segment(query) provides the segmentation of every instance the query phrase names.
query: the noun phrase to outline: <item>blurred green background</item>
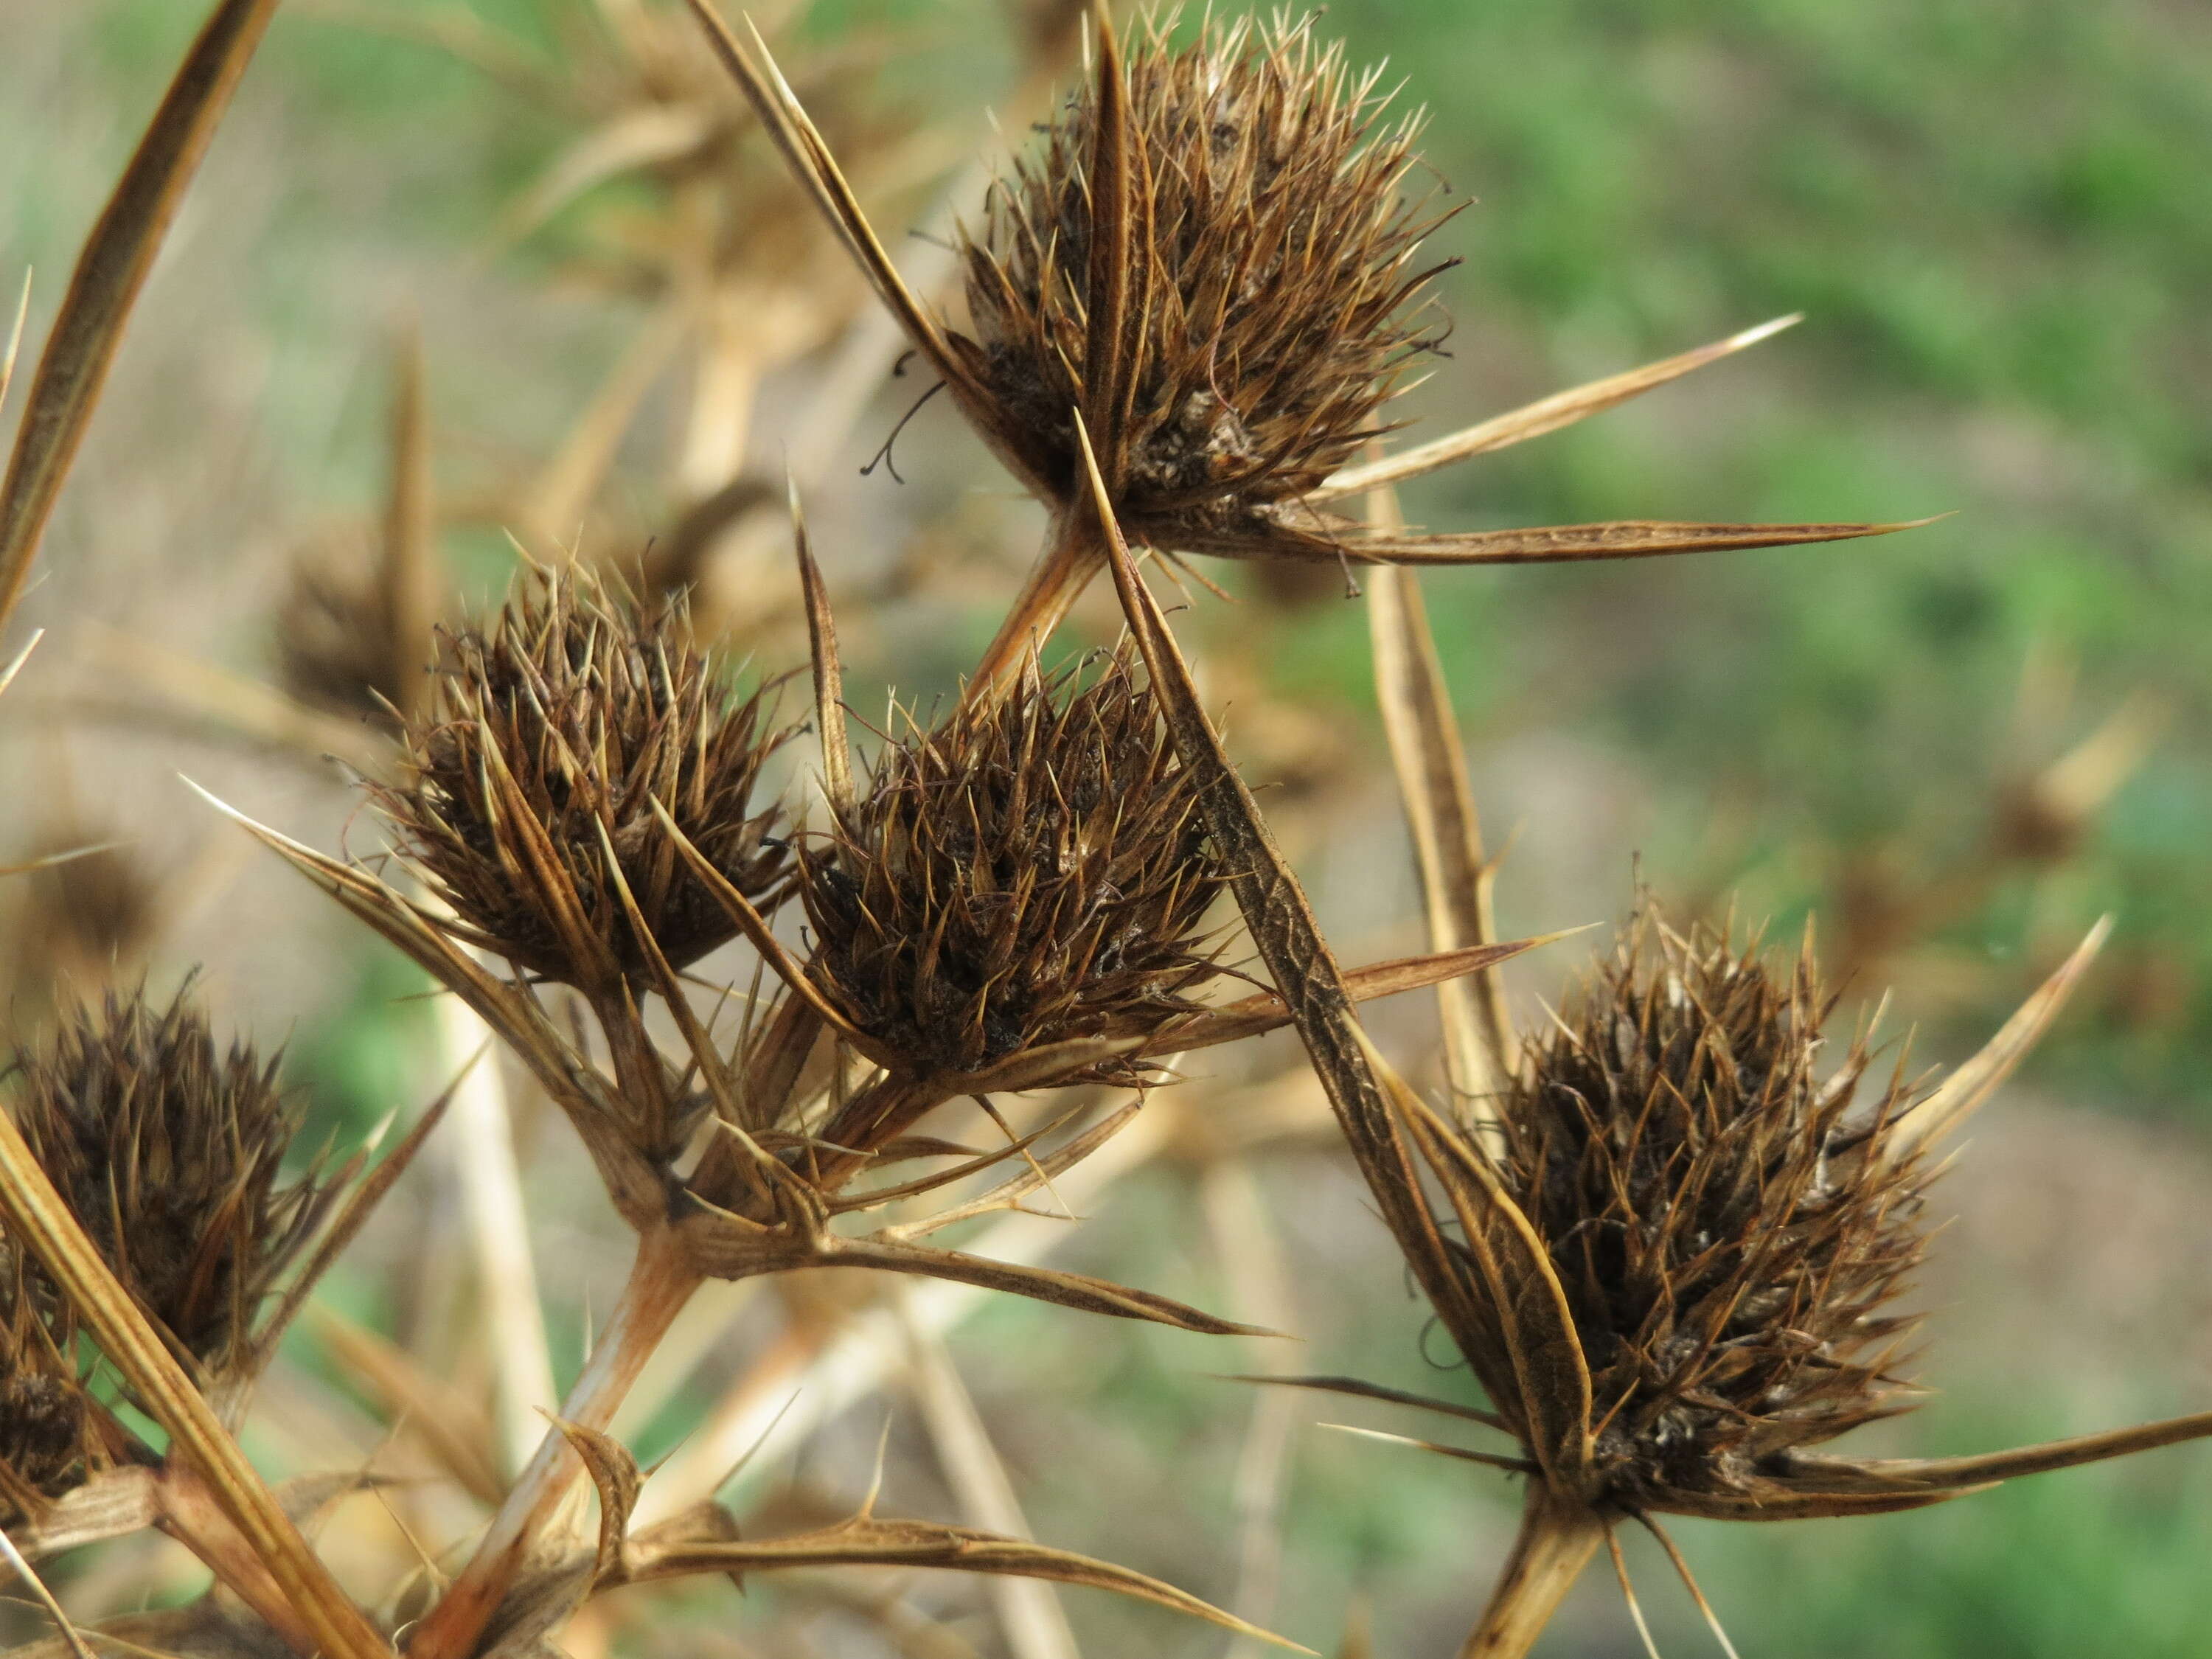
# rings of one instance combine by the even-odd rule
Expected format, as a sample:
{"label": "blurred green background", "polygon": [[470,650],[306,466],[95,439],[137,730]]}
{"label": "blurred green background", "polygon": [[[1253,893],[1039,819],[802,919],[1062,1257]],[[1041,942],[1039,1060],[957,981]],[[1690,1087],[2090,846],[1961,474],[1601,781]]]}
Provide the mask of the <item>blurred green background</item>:
{"label": "blurred green background", "polygon": [[[1931,1053],[1954,1057],[2101,913],[2119,930],[2095,982],[2029,1069],[2034,1091],[2016,1140],[1963,1200],[1979,1277],[1940,1280],[1964,1305],[1928,1368],[1948,1389],[1900,1441],[1919,1449],[1988,1447],[2200,1401],[2212,1382],[2211,1255],[2198,1191],[2212,1100],[2212,7],[2147,0],[1334,0],[1322,26],[1431,111],[1427,153],[1438,177],[1480,202],[1437,238],[1456,330],[1432,380],[1410,400],[1426,432],[1799,309],[1807,320],[1754,351],[1609,416],[1425,482],[1407,493],[1415,519],[1440,527],[1615,518],[1832,520],[1954,515],[1880,541],[1582,569],[1441,572],[1426,582],[1494,829],[1516,831],[1500,904],[1509,933],[1617,914],[1632,853],[1660,890],[1699,902],[1731,892],[1780,934],[1809,913],[1942,884],[1969,891],[1911,949],[1883,960]],[[422,319],[448,469],[531,451],[560,429],[636,321],[618,305],[544,281],[560,234],[495,248],[488,228],[570,134],[449,54],[304,7],[279,21],[133,340],[143,366],[210,356],[252,368],[234,410],[254,513],[273,520],[369,503],[380,487],[378,343],[397,316]],[[1916,1657],[2203,1654],[2212,1626],[2212,1465],[2202,1451],[2031,1482],[1942,1510],[1856,1525],[1680,1529],[1740,1648],[1746,1653]],[[1224,1547],[1244,1413],[1238,1393],[1194,1376],[1231,1366],[1191,1340],[996,1307],[963,1333],[957,1351],[1054,1540],[1184,1581],[1213,1571]],[[1444,1651],[1502,1557],[1509,1524],[1502,1482],[1465,1467],[1301,1428],[1285,1510],[1289,1565],[1277,1628],[1326,1649],[1364,1595],[1381,1654]],[[41,269],[35,315],[200,9],[172,0],[0,1],[0,264]],[[1440,1387],[1414,1342],[1419,1311],[1365,1291],[1378,1269],[1368,1222],[1348,1200],[1285,1243],[1313,1310],[1311,1368]],[[404,1087],[392,1002],[406,983],[335,929],[293,1051],[333,1116],[380,1113]],[[1995,866],[1991,805],[2121,708],[2155,708],[2160,736],[2062,866]],[[959,143],[982,147],[988,129],[950,98],[999,83],[1006,32],[981,1],[816,5],[806,28],[908,30],[890,66],[854,70],[898,100],[942,107]],[[1316,728],[1371,735],[1363,608],[1328,599],[1269,610],[1262,672]],[[1188,1226],[1189,1183],[1161,1175],[1088,1224],[1081,1259],[1155,1288],[1206,1300],[1219,1283]],[[72,508],[56,534],[171,538],[182,568],[220,568],[240,528],[203,502],[193,518],[119,518],[113,498]],[[1542,1652],[1626,1655],[1636,1640],[1608,1583],[1588,1585]],[[1202,1652],[1218,1647],[1160,1620],[1080,1603],[1097,1652]],[[95,439],[95,477],[191,468],[165,447],[154,417]],[[1630,1557],[1666,1649],[1705,1650],[1656,1550]],[[208,619],[192,642],[250,663],[266,618],[246,607]],[[477,0],[469,10],[530,49],[555,37],[531,0]],[[1295,1212],[1321,1162],[1305,1153],[1263,1159],[1265,1190]],[[100,585],[98,556],[56,586],[126,619],[148,601]],[[981,479],[948,410],[916,424],[924,461],[953,455]],[[187,446],[204,386],[170,388],[166,447]],[[1343,817],[1393,846],[1388,799],[1368,794]],[[390,2],[353,9],[386,21],[450,16],[464,9]],[[2023,678],[2073,684],[2014,714]],[[902,685],[941,681],[959,665],[904,665]],[[955,621],[975,638],[996,609],[985,596]]]}

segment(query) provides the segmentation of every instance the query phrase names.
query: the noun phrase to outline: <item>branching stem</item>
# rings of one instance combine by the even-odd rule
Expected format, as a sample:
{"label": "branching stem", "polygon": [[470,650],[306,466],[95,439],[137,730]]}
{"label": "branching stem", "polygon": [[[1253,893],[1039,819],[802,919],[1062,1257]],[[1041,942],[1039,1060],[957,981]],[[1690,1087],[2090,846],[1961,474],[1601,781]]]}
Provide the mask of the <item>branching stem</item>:
{"label": "branching stem", "polygon": [[1606,1536],[1607,1522],[1585,1506],[1556,1497],[1540,1481],[1530,1482],[1519,1531],[1502,1576],[1484,1613],[1462,1649],[1460,1659],[1519,1659],[1528,1654]]}
{"label": "branching stem", "polygon": [[[549,1428],[532,1459],[521,1474],[461,1575],[417,1630],[406,1649],[407,1659],[465,1659],[513,1585],[538,1534],[552,1520],[581,1471],[580,1461],[558,1428]],[[630,1278],[579,1380],[562,1404],[562,1420],[571,1425],[604,1431],[677,1316],[703,1280],[688,1260],[672,1231],[664,1225],[642,1233]]]}

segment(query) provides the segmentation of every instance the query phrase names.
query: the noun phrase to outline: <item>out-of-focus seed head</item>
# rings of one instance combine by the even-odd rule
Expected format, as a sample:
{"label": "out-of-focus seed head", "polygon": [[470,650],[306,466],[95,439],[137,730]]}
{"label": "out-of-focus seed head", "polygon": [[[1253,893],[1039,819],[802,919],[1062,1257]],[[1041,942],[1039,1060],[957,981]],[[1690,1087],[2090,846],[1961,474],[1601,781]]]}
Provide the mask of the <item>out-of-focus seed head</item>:
{"label": "out-of-focus seed head", "polygon": [[285,688],[301,702],[342,718],[363,720],[386,731],[396,730],[428,665],[433,644],[426,630],[417,638],[412,614],[401,615],[390,584],[366,565],[310,551],[295,561],[277,617],[278,669]]}
{"label": "out-of-focus seed head", "polygon": [[42,1276],[0,1239],[0,1525],[10,1525],[33,1512],[43,1500],[60,1497],[84,1480],[95,1467],[100,1448],[91,1431],[86,1395],[76,1369],[75,1327],[66,1304],[52,1295]]}
{"label": "out-of-focus seed head", "polygon": [[694,644],[681,599],[643,608],[585,568],[527,568],[498,617],[452,638],[431,708],[406,730],[409,776],[372,792],[409,856],[455,912],[465,936],[531,972],[599,994],[647,978],[650,963],[610,872],[607,848],[659,951],[679,969],[733,937],[735,924],[674,848],[653,809],[657,800],[708,861],[750,899],[766,907],[787,870],[780,805],[754,803],[764,762],[790,732],[770,729],[770,694],[739,698]]}
{"label": "out-of-focus seed head", "polygon": [[[1032,659],[1004,697],[969,705],[940,726],[886,747],[857,799],[800,857],[800,893],[819,944],[811,969],[823,989],[849,1018],[916,1075],[970,1074],[1017,1053],[1071,1039],[1144,1035],[1196,1006],[1189,994],[1219,970],[1198,930],[1224,878],[1198,814],[1196,783],[1180,762],[1130,653],[1106,658],[1088,685],[1076,687],[1077,670],[1048,679]],[[1117,1060],[1084,1076],[1132,1081],[1138,1068]]]}
{"label": "out-of-focus seed head", "polygon": [[[1129,257],[1145,305],[1115,347],[1127,407],[1109,431],[1089,417],[1119,512],[1133,538],[1203,551],[1214,537],[1266,530],[1279,505],[1297,501],[1384,429],[1379,414],[1411,359],[1436,344],[1437,317],[1420,296],[1432,271],[1415,264],[1419,245],[1437,218],[1406,191],[1415,122],[1382,128],[1376,76],[1352,75],[1337,47],[1316,44],[1310,19],[1261,23],[1211,21],[1194,45],[1172,47],[1164,21],[1141,26],[1123,61],[1127,144],[1136,189]],[[1042,149],[992,191],[982,228],[964,247],[979,375],[1002,410],[999,436],[1064,501],[1083,488],[1072,409],[1082,406],[1093,280],[1093,150],[1102,95],[1096,78],[1071,97],[1046,130]]]}
{"label": "out-of-focus seed head", "polygon": [[1870,1058],[1862,1041],[1824,1070],[1821,1027],[1832,1010],[1808,956],[1791,963],[1738,953],[1713,933],[1675,933],[1647,912],[1634,921],[1500,1102],[1505,1186],[1548,1249],[1589,1364],[1597,1422],[1596,1459],[1609,1498],[1629,1509],[1667,1509],[1705,1497],[1753,1495],[1786,1467],[1788,1453],[1910,1407],[1913,1392],[1890,1370],[1913,1321],[1882,1312],[1922,1256],[1921,1195],[1928,1172],[1916,1156],[1884,1157],[1884,1141],[1911,1097],[1894,1076],[1869,1105],[1855,1103]]}
{"label": "out-of-focus seed head", "polygon": [[219,1376],[246,1358],[260,1304],[313,1228],[321,1190],[313,1173],[286,1183],[280,1169],[298,1120],[277,1085],[276,1068],[241,1042],[220,1049],[204,1018],[182,994],[164,1010],[136,992],[69,1010],[40,1047],[16,1053],[19,1127],[46,1173],[121,1283],[181,1346]]}

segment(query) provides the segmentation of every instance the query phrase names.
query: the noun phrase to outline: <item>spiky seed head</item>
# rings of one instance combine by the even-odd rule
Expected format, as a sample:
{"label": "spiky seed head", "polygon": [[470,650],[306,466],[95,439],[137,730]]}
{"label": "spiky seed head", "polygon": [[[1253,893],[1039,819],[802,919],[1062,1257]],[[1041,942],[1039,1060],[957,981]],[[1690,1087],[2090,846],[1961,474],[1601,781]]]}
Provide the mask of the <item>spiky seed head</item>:
{"label": "spiky seed head", "polygon": [[41,1046],[17,1050],[18,1125],[41,1165],[120,1282],[176,1341],[219,1377],[246,1358],[259,1306],[313,1229],[323,1190],[313,1172],[287,1182],[281,1167],[299,1120],[277,1085],[276,1066],[240,1041],[222,1049],[186,993],[158,1008],[140,991],[69,1009]]}
{"label": "spiky seed head", "polygon": [[[854,800],[800,854],[800,892],[818,943],[811,971],[836,1005],[918,1077],[975,1073],[1012,1054],[1065,1040],[1147,1034],[1195,1006],[1189,994],[1219,970],[1198,930],[1224,878],[1198,813],[1196,781],[1180,763],[1133,655],[1125,650],[1097,662],[1087,685],[1074,669],[1048,678],[1032,658],[1004,698],[969,704],[940,726],[888,745]],[[1116,1061],[1084,1076],[1130,1081],[1136,1068]]]}
{"label": "spiky seed head", "polygon": [[650,963],[608,866],[606,846],[659,951],[678,969],[734,937],[735,924],[673,846],[653,808],[657,800],[714,868],[751,900],[765,906],[787,870],[781,805],[754,802],[765,761],[791,732],[771,728],[772,692],[740,698],[694,642],[681,598],[646,606],[589,568],[572,564],[556,569],[527,567],[496,617],[452,636],[430,708],[405,731],[408,770],[402,783],[371,791],[410,858],[456,914],[465,936],[530,972],[599,994],[647,979]]}
{"label": "spiky seed head", "polygon": [[44,1276],[0,1239],[0,1527],[32,1515],[43,1501],[64,1495],[94,1473],[100,1454],[78,1369],[75,1324],[67,1304],[53,1294]]}
{"label": "spiky seed head", "polygon": [[1504,1184],[1543,1240],[1566,1297],[1593,1382],[1598,1465],[1610,1500],[1632,1510],[1667,1509],[1683,1497],[1755,1495],[1794,1450],[1910,1407],[1913,1393],[1890,1370],[1913,1321],[1883,1312],[1923,1254],[1919,1215],[1927,1170],[1916,1157],[1885,1157],[1885,1141],[1911,1097],[1895,1074],[1863,1104],[1856,1099],[1871,1060],[1863,1037],[1826,1066],[1822,1030],[1833,1009],[1808,953],[1793,961],[1739,952],[1713,932],[1675,933],[1647,910],[1633,921],[1500,1102]]}
{"label": "spiky seed head", "polygon": [[[1209,21],[1193,45],[1171,46],[1164,21],[1140,26],[1121,65],[1134,205],[1129,259],[1144,307],[1115,343],[1115,380],[1130,389],[1119,431],[1091,430],[1132,538],[1200,551],[1218,535],[1260,530],[1384,429],[1379,415],[1412,358],[1437,344],[1439,318],[1423,294],[1436,270],[1417,266],[1419,244],[1438,218],[1407,191],[1416,121],[1384,127],[1375,76],[1352,74],[1338,47],[1317,45],[1310,20]],[[979,373],[1001,411],[999,435],[1065,501],[1083,486],[1071,409],[1085,404],[1084,378],[1109,372],[1086,359],[1094,222],[1092,151],[1103,94],[1095,78],[1064,104],[1046,130],[1042,149],[991,191],[982,227],[963,246]]]}

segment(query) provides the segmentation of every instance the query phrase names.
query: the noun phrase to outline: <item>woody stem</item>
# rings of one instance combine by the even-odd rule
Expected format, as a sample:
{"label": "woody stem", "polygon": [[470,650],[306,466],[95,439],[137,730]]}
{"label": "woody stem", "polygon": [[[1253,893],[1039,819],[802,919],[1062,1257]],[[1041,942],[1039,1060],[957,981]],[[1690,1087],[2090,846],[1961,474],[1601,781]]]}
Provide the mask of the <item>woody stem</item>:
{"label": "woody stem", "polygon": [[[582,1466],[561,1431],[550,1426],[531,1462],[522,1472],[459,1577],[416,1630],[405,1651],[408,1659],[458,1659],[474,1651],[477,1638],[514,1583],[532,1544],[567,1498]],[[561,1406],[562,1419],[571,1425],[604,1431],[679,1311],[702,1281],[670,1228],[664,1225],[643,1232],[629,1281],[580,1378]]]}
{"label": "woody stem", "polygon": [[1061,621],[1092,578],[1107,566],[1094,515],[1085,509],[1054,512],[1038,560],[968,684],[966,696],[972,702],[1006,681],[1033,641],[1041,644]]}
{"label": "woody stem", "polygon": [[1460,1659],[1520,1659],[1528,1652],[1605,1537],[1608,1524],[1593,1510],[1572,1500],[1556,1496],[1539,1480],[1530,1480],[1520,1528],[1502,1576],[1481,1617],[1461,1650]]}

